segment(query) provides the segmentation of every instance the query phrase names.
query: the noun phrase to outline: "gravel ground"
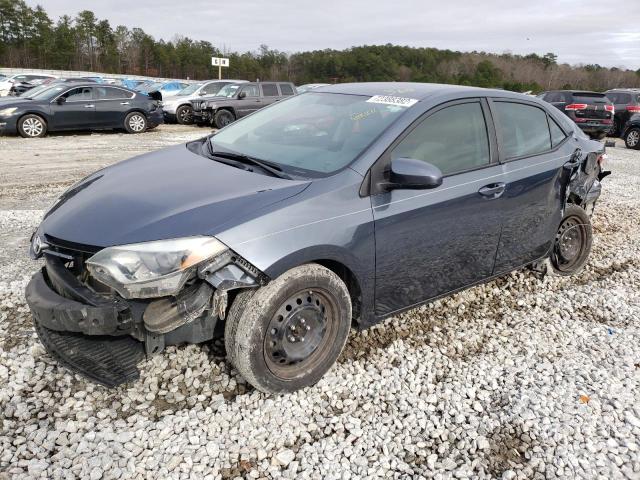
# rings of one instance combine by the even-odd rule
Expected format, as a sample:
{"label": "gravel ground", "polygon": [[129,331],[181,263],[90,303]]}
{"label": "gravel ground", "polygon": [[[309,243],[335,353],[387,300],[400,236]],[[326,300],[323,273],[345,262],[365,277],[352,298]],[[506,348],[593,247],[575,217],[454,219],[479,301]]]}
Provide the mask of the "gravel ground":
{"label": "gravel ground", "polygon": [[0,350],[0,478],[279,478],[565,478],[640,479],[640,153],[619,147],[609,149],[611,177],[607,178],[594,220],[595,242],[588,267],[576,278],[548,277],[540,281],[524,270],[390,319],[363,333],[353,333],[338,363],[317,386],[292,394],[270,397],[254,390],[226,364],[221,344],[173,348],[142,363],[141,381],[110,391],[60,369],[38,343],[23,296],[23,288],[38,265],[27,258],[28,238],[46,207],[68,184],[94,169],[136,154],[203,135],[203,129],[164,126],[143,136],[108,134],[52,137],[35,141],[0,137]]}

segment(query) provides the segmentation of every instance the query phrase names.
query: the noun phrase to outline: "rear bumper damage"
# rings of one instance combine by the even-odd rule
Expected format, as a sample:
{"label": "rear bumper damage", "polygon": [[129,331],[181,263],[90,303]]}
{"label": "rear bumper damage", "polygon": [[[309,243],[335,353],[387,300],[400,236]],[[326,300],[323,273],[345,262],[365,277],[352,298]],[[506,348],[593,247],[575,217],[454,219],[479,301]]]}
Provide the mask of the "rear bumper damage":
{"label": "rear bumper damage", "polygon": [[125,300],[116,294],[99,294],[80,281],[65,265],[62,260],[52,255],[45,255],[45,267],[34,275],[26,288],[26,299],[32,314],[35,328],[42,343],[50,354],[68,368],[100,384],[111,387],[137,379],[140,375],[136,365],[145,357],[162,351],[165,346],[186,343],[202,343],[212,339],[218,319],[224,318],[227,306],[227,292],[232,289],[254,287],[264,283],[265,277],[254,267],[230,251],[198,269],[198,277],[174,296],[147,300]]}

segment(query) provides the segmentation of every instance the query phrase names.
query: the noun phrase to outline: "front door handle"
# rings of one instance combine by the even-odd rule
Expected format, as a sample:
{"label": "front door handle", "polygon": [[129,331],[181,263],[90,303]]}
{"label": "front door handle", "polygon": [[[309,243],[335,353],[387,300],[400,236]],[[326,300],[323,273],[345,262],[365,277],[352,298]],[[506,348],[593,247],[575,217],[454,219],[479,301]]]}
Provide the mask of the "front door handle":
{"label": "front door handle", "polygon": [[501,182],[497,183],[493,183],[485,186],[479,189],[478,192],[481,195],[490,198],[497,198],[503,194],[505,190],[506,186],[504,183]]}
{"label": "front door handle", "polygon": [[84,105],[84,108],[93,108],[96,106],[92,104],[87,104],[89,105]]}

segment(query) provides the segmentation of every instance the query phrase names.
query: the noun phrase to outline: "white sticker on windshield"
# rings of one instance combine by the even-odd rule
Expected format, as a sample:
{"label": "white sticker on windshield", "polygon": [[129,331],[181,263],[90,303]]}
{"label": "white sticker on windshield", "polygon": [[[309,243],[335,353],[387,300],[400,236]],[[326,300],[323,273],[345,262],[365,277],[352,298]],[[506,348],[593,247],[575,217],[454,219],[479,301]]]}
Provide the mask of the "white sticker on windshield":
{"label": "white sticker on windshield", "polygon": [[410,107],[419,101],[417,99],[402,97],[383,95],[376,95],[367,100],[367,102],[372,103],[391,105],[406,107]]}

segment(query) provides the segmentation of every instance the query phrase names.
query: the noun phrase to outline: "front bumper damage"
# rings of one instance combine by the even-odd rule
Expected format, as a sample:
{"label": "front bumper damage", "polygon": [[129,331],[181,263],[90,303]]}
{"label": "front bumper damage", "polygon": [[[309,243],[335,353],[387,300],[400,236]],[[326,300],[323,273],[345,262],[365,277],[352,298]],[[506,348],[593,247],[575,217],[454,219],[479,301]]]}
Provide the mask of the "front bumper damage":
{"label": "front bumper damage", "polygon": [[205,342],[213,339],[217,320],[225,317],[228,293],[232,289],[256,287],[266,282],[266,277],[244,259],[229,251],[200,267],[197,277],[175,296],[144,300],[125,300],[115,293],[98,293],[79,278],[69,267],[68,258],[60,258],[52,251],[45,254],[45,266],[33,276],[26,289],[26,299],[33,316],[36,331],[46,350],[64,366],[100,384],[111,387],[136,380],[139,376],[137,365],[144,357],[160,352],[168,345]]}

